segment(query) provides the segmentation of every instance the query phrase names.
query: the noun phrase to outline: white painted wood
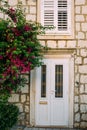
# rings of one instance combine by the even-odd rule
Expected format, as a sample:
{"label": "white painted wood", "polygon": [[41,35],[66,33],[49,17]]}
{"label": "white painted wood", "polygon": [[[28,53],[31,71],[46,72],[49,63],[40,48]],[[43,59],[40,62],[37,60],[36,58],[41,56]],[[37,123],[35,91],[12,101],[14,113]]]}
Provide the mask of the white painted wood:
{"label": "white painted wood", "polygon": [[[35,106],[36,106],[35,109],[36,125],[41,126],[68,126],[68,119],[69,121],[68,116],[69,118],[68,114],[68,110],[69,104],[68,106],[69,100],[68,102],[69,97],[68,94],[69,84],[68,86],[69,78],[68,80],[69,76],[69,63],[68,59],[44,59],[44,62],[47,66],[46,85],[47,88],[46,89],[47,94],[46,98],[41,98],[41,94],[40,96],[41,90],[41,67],[36,69],[36,80],[35,84],[36,88],[35,91],[36,89]],[[55,98],[55,65],[63,65],[63,98]]]}
{"label": "white painted wood", "polygon": [[[74,111],[73,113],[74,108],[73,110],[74,106],[74,58],[75,50],[71,50],[73,49],[66,51],[68,50],[49,51],[48,52],[45,56],[44,54],[45,59],[53,59],[51,58],[56,59],[63,59],[61,60],[66,59],[70,60],[69,61],[69,94],[68,92],[69,96],[69,108],[68,115],[69,119],[68,122],[68,126],[69,128],[73,128],[73,117]],[[34,71],[33,69],[31,73],[30,84],[30,119],[29,117],[30,122],[30,126],[36,126],[36,110],[35,112],[36,106],[35,108],[36,104],[36,99],[35,95],[36,93],[35,89],[36,83],[36,69],[34,69]]]}
{"label": "white painted wood", "polygon": [[[53,33],[66,34],[71,33],[71,15],[72,17],[71,12],[71,4],[72,4],[71,0],[62,0],[61,4],[59,0],[41,0],[40,3],[41,9],[40,11],[41,15],[40,13],[41,17],[40,15],[41,22],[43,26],[54,26],[55,28],[49,31],[48,29],[47,32],[48,33]],[[68,28],[64,29],[64,27],[65,26]],[[61,14],[61,16],[62,17],[58,17],[58,15],[60,16]],[[60,13],[58,12],[62,12],[62,14]],[[60,23],[62,24],[58,24],[58,22]],[[60,28],[60,29],[58,28],[59,26]],[[59,5],[60,7],[57,6]],[[63,18],[64,17],[65,17],[65,19]],[[62,18],[62,23],[61,21]],[[67,14],[65,15],[63,14]],[[65,5],[67,6],[64,6]],[[65,16],[63,16],[62,15],[63,15]],[[64,22],[66,23],[63,23]]]}

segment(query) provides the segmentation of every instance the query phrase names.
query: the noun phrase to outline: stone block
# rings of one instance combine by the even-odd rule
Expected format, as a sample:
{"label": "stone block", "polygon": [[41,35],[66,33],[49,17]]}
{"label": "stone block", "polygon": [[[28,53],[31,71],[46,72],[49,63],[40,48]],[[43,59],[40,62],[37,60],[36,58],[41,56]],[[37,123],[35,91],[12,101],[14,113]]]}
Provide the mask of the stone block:
{"label": "stone block", "polygon": [[85,86],[84,85],[80,85],[80,92],[81,94],[85,92]]}
{"label": "stone block", "polygon": [[87,105],[85,104],[81,104],[80,107],[80,112],[83,113],[87,113]]}
{"label": "stone block", "polygon": [[85,74],[86,72],[87,74],[86,69],[87,71],[87,65],[81,65],[83,66],[79,66],[79,73]]}
{"label": "stone block", "polygon": [[87,14],[87,6],[82,6],[82,14]]}
{"label": "stone block", "polygon": [[78,66],[75,65],[75,73],[78,73]]}
{"label": "stone block", "polygon": [[16,102],[19,102],[19,94],[11,94],[13,95],[9,98],[9,102],[14,102],[12,103]]}
{"label": "stone block", "polygon": [[86,20],[85,19],[83,15],[76,15],[75,19],[77,23],[78,22],[82,22]]}
{"label": "stone block", "polygon": [[[26,0],[21,0],[22,4],[25,5],[26,5]],[[15,1],[16,0],[14,0],[14,1]]]}
{"label": "stone block", "polygon": [[82,57],[86,57],[87,55],[87,50],[85,49],[81,49],[80,53]]}
{"label": "stone block", "polygon": [[83,94],[85,95],[80,95],[80,102],[83,103],[87,104],[87,95]]}
{"label": "stone block", "polygon": [[87,23],[81,23],[81,25],[82,31],[87,32]]}
{"label": "stone block", "polygon": [[80,23],[76,23],[76,31],[80,31],[81,27],[80,29]]}
{"label": "stone block", "polygon": [[29,113],[29,106],[25,105],[25,112]]}
{"label": "stone block", "polygon": [[34,6],[30,6],[30,14],[36,14],[36,7]]}
{"label": "stone block", "polygon": [[[87,31],[86,33],[86,40],[87,38]],[[86,19],[86,21],[87,21],[87,20]]]}
{"label": "stone block", "polygon": [[[75,83],[79,82],[79,78],[80,76],[78,72],[76,75],[75,73]],[[76,84],[77,86],[79,85],[77,84]]]}
{"label": "stone block", "polygon": [[21,101],[23,104],[26,100],[26,95],[21,95]]}
{"label": "stone block", "polygon": [[75,11],[76,14],[80,14],[81,12],[81,7],[80,6],[76,6]]}
{"label": "stone block", "polygon": [[78,47],[84,48],[87,47],[87,40],[79,40],[78,43]]}
{"label": "stone block", "polygon": [[78,64],[82,64],[82,57],[78,57],[75,59],[75,63]]}
{"label": "stone block", "polygon": [[74,90],[76,96],[77,95],[79,94],[79,91],[78,87],[75,87],[75,92]]}
{"label": "stone block", "polygon": [[74,110],[76,111],[74,112],[78,112],[79,110],[78,104],[75,104]]}
{"label": "stone block", "polygon": [[29,85],[26,84],[25,86],[21,88],[21,92],[24,93],[29,93]]}
{"label": "stone block", "polygon": [[79,99],[79,97],[77,96],[75,96],[75,103],[78,103]]}
{"label": "stone block", "polygon": [[85,84],[85,92],[87,95],[87,84]]}
{"label": "stone block", "polygon": [[87,64],[87,58],[84,58],[84,64]]}
{"label": "stone block", "polygon": [[25,118],[25,113],[20,113],[18,118],[20,119],[18,120],[24,120]]}
{"label": "stone block", "polygon": [[77,123],[74,123],[74,127],[79,128],[79,123],[75,122]]}
{"label": "stone block", "polygon": [[87,121],[87,114],[82,114],[81,119],[85,121]]}
{"label": "stone block", "polygon": [[16,103],[16,104],[18,107],[20,112],[23,112],[23,104],[19,103]]}
{"label": "stone block", "polygon": [[76,122],[80,122],[80,113],[76,113],[78,114],[75,114],[75,120]]}
{"label": "stone block", "polygon": [[29,14],[30,13],[29,10],[29,6],[25,5],[24,7],[23,5],[23,9],[25,14]]}
{"label": "stone block", "polygon": [[78,39],[84,39],[85,38],[85,34],[82,32],[78,32],[78,35],[75,37]]}
{"label": "stone block", "polygon": [[40,41],[40,44],[45,47],[46,46],[45,41]]}
{"label": "stone block", "polygon": [[30,5],[36,5],[37,0],[27,0],[27,4]]}
{"label": "stone block", "polygon": [[76,41],[67,41],[67,47],[70,48],[75,48],[76,46]]}
{"label": "stone block", "polygon": [[36,21],[36,15],[34,15],[26,14],[26,20]]}
{"label": "stone block", "polygon": [[19,0],[8,0],[8,3],[12,6],[13,6],[17,5],[18,1]]}
{"label": "stone block", "polygon": [[80,83],[87,83],[87,75],[81,75],[80,78]]}
{"label": "stone block", "polygon": [[85,0],[75,0],[75,5],[84,5],[85,4]]}
{"label": "stone block", "polygon": [[52,41],[48,40],[47,42],[47,46],[50,48],[56,48],[57,46],[57,45],[56,41]]}
{"label": "stone block", "polygon": [[[84,121],[80,123],[80,127],[82,128],[87,128],[87,122],[84,122]],[[85,130],[87,129],[83,129]]]}
{"label": "stone block", "polygon": [[64,48],[66,45],[66,41],[58,41],[58,48]]}
{"label": "stone block", "polygon": [[28,95],[27,98],[28,103],[30,98]]}

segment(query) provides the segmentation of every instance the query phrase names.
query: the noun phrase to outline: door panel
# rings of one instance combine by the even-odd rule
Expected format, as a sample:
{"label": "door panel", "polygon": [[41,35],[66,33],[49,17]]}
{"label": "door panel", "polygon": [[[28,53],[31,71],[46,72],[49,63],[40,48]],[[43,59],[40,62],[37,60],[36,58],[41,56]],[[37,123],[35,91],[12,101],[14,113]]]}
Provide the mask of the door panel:
{"label": "door panel", "polygon": [[[45,126],[68,126],[68,83],[69,71],[68,73],[69,66],[68,59],[44,59],[44,61],[45,69],[44,66],[37,68],[36,73],[36,98],[35,96],[36,102],[36,107],[35,111],[36,115],[36,125]],[[44,94],[45,90],[46,92],[45,97]]]}

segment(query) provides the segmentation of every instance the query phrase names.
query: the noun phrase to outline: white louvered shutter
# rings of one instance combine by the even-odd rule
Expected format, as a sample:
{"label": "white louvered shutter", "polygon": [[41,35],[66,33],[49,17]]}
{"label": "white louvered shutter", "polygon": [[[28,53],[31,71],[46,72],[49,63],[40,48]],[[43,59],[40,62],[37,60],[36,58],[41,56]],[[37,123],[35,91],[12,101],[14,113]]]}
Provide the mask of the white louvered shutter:
{"label": "white louvered shutter", "polygon": [[54,26],[54,0],[41,0],[44,1],[40,4],[42,4],[41,13],[42,11],[41,15],[42,19],[40,20],[42,20],[42,24],[47,27],[48,26]]}
{"label": "white louvered shutter", "polygon": [[72,0],[40,0],[42,1],[41,4],[41,22],[45,27],[50,26],[54,26],[55,28],[49,32],[53,33],[51,32],[56,33],[67,33],[69,30],[70,26],[69,21],[70,17],[69,13],[70,15],[70,8],[69,10],[70,2]]}
{"label": "white louvered shutter", "polygon": [[67,0],[58,0],[58,31],[67,31],[68,25],[68,15],[67,4]]}

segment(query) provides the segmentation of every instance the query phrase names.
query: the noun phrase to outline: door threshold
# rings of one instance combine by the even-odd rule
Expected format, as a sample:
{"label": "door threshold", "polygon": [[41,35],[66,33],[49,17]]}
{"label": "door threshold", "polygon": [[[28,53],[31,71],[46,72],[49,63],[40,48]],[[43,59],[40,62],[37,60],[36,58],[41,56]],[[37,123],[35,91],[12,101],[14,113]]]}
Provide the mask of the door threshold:
{"label": "door threshold", "polygon": [[65,126],[33,126],[36,128],[55,128],[66,129],[71,127]]}

